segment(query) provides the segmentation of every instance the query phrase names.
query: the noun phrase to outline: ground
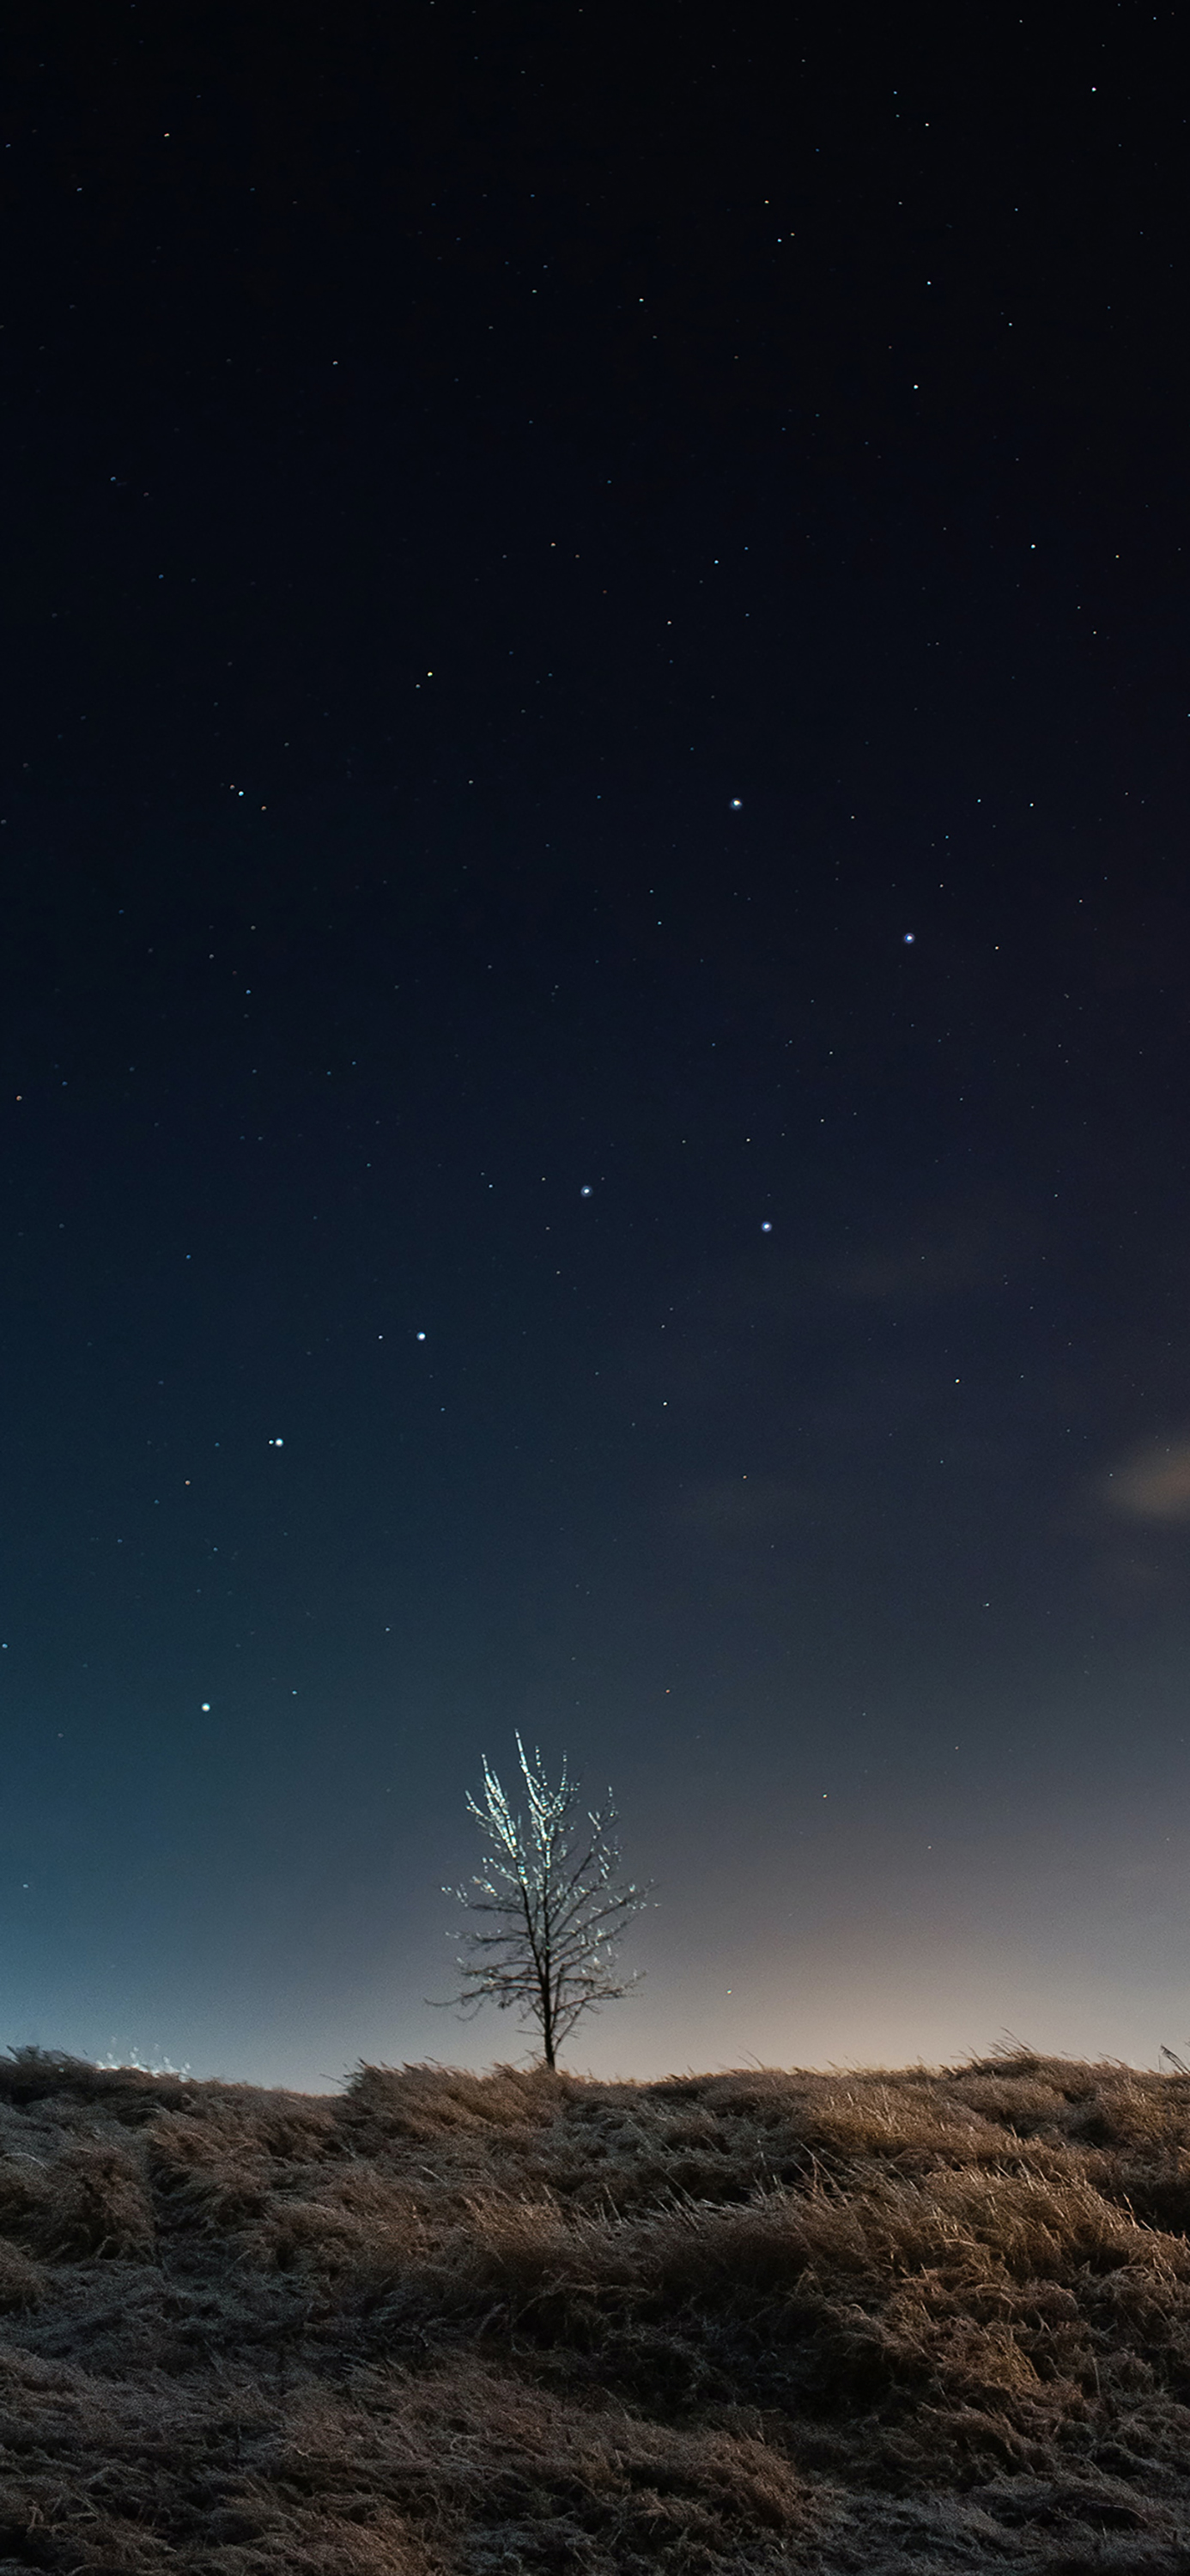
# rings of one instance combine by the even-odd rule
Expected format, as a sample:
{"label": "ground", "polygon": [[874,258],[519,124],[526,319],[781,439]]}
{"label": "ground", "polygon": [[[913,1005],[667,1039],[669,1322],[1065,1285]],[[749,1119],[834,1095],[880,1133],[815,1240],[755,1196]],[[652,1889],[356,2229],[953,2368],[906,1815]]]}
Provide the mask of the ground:
{"label": "ground", "polygon": [[316,2098],[93,2066],[23,2050],[0,2064],[0,2576],[35,2567],[71,2576],[533,2576],[671,2570],[678,2576],[1013,2570],[1024,2576],[1190,2576],[1190,2078],[1016,2055],[951,2069],[833,2075],[772,2070],[620,2085],[502,2067],[483,2077],[426,2067],[361,2068],[342,2095]]}

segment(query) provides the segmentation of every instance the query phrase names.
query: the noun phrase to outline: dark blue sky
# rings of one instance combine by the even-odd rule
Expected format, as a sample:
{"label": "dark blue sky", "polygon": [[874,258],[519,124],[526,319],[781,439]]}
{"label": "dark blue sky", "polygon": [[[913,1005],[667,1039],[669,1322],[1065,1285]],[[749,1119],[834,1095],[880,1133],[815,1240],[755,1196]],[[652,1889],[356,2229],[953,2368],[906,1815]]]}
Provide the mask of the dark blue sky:
{"label": "dark blue sky", "polygon": [[604,2069],[956,2055],[1009,2027],[1036,2045],[1149,2060],[1190,2030],[1186,1703],[1190,1433],[1188,1361],[1184,215],[1172,13],[1093,8],[1073,30],[991,12],[792,26],[429,2],[409,11],[296,12],[280,59],[270,11],[99,9],[55,52],[27,10],[3,156],[11,253],[1,352],[12,525],[5,645],[3,1129],[3,2036],[304,2084],[337,2082],[355,2057],[488,2059],[519,2044],[496,2017],[465,2030],[422,2000],[450,1990],[448,1881],[472,1862],[464,1802],[485,1753],[507,1775],[516,1728],[618,1796],[627,1861],[663,1900],[632,1940],[645,1989],[575,2036],[571,2061]]}

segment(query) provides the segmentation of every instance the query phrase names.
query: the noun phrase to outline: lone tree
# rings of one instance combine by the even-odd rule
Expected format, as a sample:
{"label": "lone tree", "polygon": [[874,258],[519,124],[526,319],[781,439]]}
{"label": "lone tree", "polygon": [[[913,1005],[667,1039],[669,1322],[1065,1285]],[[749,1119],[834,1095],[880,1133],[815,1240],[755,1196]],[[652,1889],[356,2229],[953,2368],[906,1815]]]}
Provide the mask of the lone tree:
{"label": "lone tree", "polygon": [[628,1919],[650,1902],[648,1892],[622,1880],[611,1792],[599,1812],[581,1811],[579,1788],[563,1769],[556,1788],[547,1782],[539,1750],[530,1763],[518,1733],[516,1741],[527,1801],[527,1817],[514,1812],[501,1784],[484,1758],[484,1800],[466,1799],[487,1845],[483,1868],[465,1885],[443,1888],[481,1921],[463,1930],[462,1990],[448,2001],[469,2015],[492,1999],[500,2009],[515,2008],[540,2030],[545,2064],[553,2070],[559,2048],[584,2012],[628,1993],[643,1971],[625,1978],[617,1972],[616,1945]]}

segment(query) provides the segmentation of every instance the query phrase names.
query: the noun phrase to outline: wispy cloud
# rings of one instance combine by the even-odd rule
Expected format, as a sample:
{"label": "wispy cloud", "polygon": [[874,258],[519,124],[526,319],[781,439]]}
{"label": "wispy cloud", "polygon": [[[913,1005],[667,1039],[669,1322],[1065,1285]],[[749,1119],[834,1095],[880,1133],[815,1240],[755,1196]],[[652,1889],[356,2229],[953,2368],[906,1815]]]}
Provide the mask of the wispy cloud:
{"label": "wispy cloud", "polygon": [[1138,1520],[1167,1524],[1190,1521],[1190,1437],[1161,1443],[1150,1443],[1135,1451],[1101,1481],[1100,1494],[1110,1509]]}
{"label": "wispy cloud", "polygon": [[846,1258],[834,1271],[832,1285],[846,1296],[861,1301],[922,1303],[968,1291],[981,1291],[1007,1286],[1037,1249],[1038,1229],[1015,1206],[967,1206],[925,1209],[899,1231]]}

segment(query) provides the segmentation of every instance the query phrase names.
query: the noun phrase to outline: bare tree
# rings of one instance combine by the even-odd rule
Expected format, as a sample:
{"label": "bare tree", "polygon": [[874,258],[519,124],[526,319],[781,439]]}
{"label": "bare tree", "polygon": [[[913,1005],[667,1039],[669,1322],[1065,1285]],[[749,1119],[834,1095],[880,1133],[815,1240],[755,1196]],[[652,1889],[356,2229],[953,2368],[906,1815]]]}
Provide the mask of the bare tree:
{"label": "bare tree", "polygon": [[500,2009],[515,2008],[540,2030],[545,2064],[553,2070],[559,2048],[584,2012],[628,1993],[643,1972],[625,1978],[618,1973],[615,1948],[628,1919],[651,1901],[647,1892],[619,1878],[620,1862],[611,1792],[599,1812],[581,1812],[579,1788],[563,1769],[556,1788],[547,1782],[539,1750],[530,1763],[518,1733],[516,1741],[527,1801],[527,1816],[515,1813],[501,1784],[484,1758],[484,1800],[466,1799],[487,1845],[483,1868],[465,1885],[444,1888],[481,1921],[463,1930],[462,1990],[448,2001],[470,2015],[491,1999]]}

